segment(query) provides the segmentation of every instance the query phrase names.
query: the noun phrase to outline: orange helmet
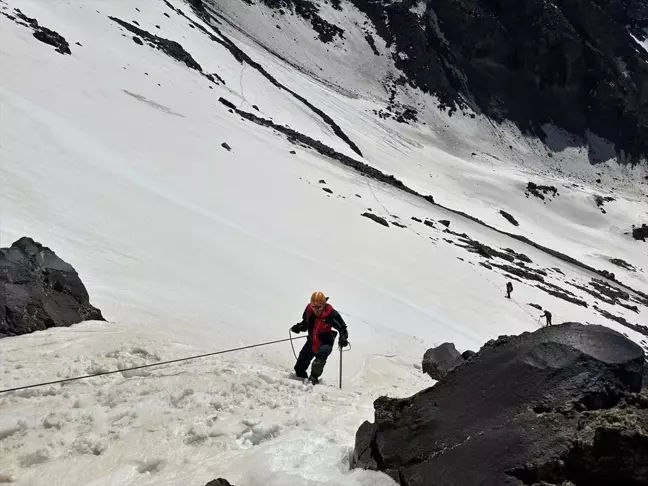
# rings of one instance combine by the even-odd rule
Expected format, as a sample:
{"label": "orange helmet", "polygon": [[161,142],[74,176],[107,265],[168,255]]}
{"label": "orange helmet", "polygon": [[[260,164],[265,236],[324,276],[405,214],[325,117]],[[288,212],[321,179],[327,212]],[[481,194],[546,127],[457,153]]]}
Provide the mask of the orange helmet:
{"label": "orange helmet", "polygon": [[327,304],[326,303],[328,299],[329,298],[325,297],[324,293],[319,291],[315,291],[311,296],[310,303],[314,306],[321,306],[325,304]]}

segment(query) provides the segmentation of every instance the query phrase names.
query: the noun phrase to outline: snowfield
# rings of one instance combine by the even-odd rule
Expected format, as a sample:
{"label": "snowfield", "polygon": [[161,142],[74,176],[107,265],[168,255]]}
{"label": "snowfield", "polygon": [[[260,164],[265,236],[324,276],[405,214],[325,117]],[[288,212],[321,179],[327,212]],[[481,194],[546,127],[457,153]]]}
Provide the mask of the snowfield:
{"label": "snowfield", "polygon": [[[419,370],[424,350],[449,340],[463,352],[500,335],[534,330],[542,325],[532,302],[552,311],[555,323],[575,321],[608,325],[647,347],[647,336],[604,317],[593,306],[638,325],[648,325],[648,308],[632,290],[627,304],[638,311],[603,301],[580,289],[599,276],[501,233],[517,233],[599,269],[614,272],[622,283],[648,294],[646,246],[627,234],[633,224],[648,219],[646,168],[618,165],[614,159],[592,166],[586,149],[567,145],[548,158],[547,149],[506,126],[494,126],[486,118],[440,112],[431,97],[411,89],[401,102],[421,106],[418,123],[407,125],[375,115],[390,97],[382,82],[392,68],[386,57],[373,57],[363,33],[352,31],[362,15],[344,4],[342,13],[326,7],[322,15],[339,15],[350,33],[338,48],[321,46],[306,23],[287,14],[275,26],[266,7],[230,0],[212,8],[222,18],[215,31],[182,0],[84,1],[0,0],[0,134],[0,246],[5,247],[22,236],[33,237],[73,265],[108,322],[91,322],[0,340],[0,389],[135,366],[287,338],[289,327],[298,321],[312,291],[323,290],[347,322],[352,349],[343,355],[343,389],[337,387],[339,352],[331,354],[321,385],[312,387],[292,378],[293,355],[289,343],[0,395],[0,483],[36,486],[202,485],[219,476],[236,485],[392,485],[389,476],[348,468],[358,425],[373,417],[373,401],[381,395],[407,396],[435,383]],[[421,194],[431,194],[439,205],[361,174],[276,131],[240,117],[218,101],[222,97],[241,110],[294,129],[347,156],[392,175]],[[569,290],[587,308],[556,297],[529,280],[517,279],[511,301],[504,297],[508,272],[484,266],[484,257],[466,250],[466,236],[489,247],[528,256],[527,268],[545,272],[545,288]],[[109,16],[181,45],[214,81],[143,42]],[[72,55],[63,55],[33,37],[31,28],[11,20],[17,9],[68,40]],[[542,200],[525,194],[527,182],[557,186],[559,195]],[[328,115],[362,152],[361,158],[324,118],[292,94],[291,90]],[[277,81],[231,54],[230,41]],[[611,264],[609,258],[620,258],[637,268],[636,273]],[[387,219],[388,228],[360,215],[365,212]],[[498,211],[509,211],[521,225],[514,228]],[[615,197],[600,210],[595,195]],[[461,210],[496,229],[456,214]],[[556,146],[566,136],[555,132]],[[376,37],[379,53],[387,47]]]}

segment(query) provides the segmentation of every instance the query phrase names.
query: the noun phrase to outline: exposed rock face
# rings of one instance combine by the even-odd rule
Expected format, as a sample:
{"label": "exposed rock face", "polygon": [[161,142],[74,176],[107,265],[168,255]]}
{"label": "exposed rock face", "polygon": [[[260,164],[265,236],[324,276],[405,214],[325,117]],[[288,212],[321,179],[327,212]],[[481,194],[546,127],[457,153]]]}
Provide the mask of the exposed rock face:
{"label": "exposed rock face", "polygon": [[0,249],[0,337],[18,335],[57,326],[68,326],[86,320],[104,320],[100,311],[89,303],[89,297],[85,287],[73,267],[59,258],[54,252],[29,238],[23,237],[8,248]]}
{"label": "exposed rock face", "polygon": [[648,225],[644,223],[639,227],[633,228],[632,231],[632,235],[634,239],[644,241],[648,238]]}
{"label": "exposed rock face", "polygon": [[510,119],[522,129],[543,137],[542,124],[551,122],[573,133],[585,135],[587,130],[610,141],[632,158],[648,155],[648,55],[630,35],[629,30],[640,39],[645,39],[648,26],[648,4],[642,0],[427,0],[423,15],[416,12],[420,0],[348,0],[372,20],[378,33],[392,49],[395,65],[404,72],[409,83],[438,96],[442,104],[453,110],[462,106],[461,95],[467,96],[485,113],[497,120]]}
{"label": "exposed rock face", "polygon": [[439,346],[434,348],[428,349],[424,355],[422,363],[422,371],[430,376],[433,380],[441,380],[450,370],[464,362],[464,358],[456,349],[454,343],[444,343]]}
{"label": "exposed rock face", "polygon": [[403,486],[435,485],[440,486],[563,485],[569,481],[576,485],[600,486],[614,484],[633,486],[648,484],[648,395],[640,395],[645,357],[641,348],[618,333],[602,326],[567,323],[516,336],[505,336],[487,343],[474,357],[452,371],[436,385],[406,399],[379,398],[375,403],[375,423],[365,422],[357,432],[353,466],[384,471]]}

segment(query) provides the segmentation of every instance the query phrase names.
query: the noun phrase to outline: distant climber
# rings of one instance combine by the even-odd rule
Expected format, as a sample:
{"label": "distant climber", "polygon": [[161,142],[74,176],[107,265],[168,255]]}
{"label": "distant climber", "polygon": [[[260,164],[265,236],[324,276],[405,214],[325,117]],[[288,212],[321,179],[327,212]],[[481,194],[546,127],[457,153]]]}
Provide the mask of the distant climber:
{"label": "distant climber", "polygon": [[550,311],[546,310],[545,311],[541,318],[544,317],[546,318],[546,326],[551,326],[552,324],[552,315]]}
{"label": "distant climber", "polygon": [[[314,292],[309,303],[303,313],[302,321],[291,327],[293,333],[308,332],[308,338],[298,357],[294,369],[298,378],[309,379],[314,384],[318,383],[328,357],[332,351],[337,334],[333,329],[338,330],[340,335],[339,344],[340,348],[348,346],[348,334],[346,324],[340,315],[328,302],[328,298],[321,292]],[[310,379],[307,372],[312,359],[315,358],[311,367]]]}
{"label": "distant climber", "polygon": [[511,298],[511,294],[513,290],[513,286],[512,282],[508,281],[506,285],[507,296],[506,297],[510,299]]}

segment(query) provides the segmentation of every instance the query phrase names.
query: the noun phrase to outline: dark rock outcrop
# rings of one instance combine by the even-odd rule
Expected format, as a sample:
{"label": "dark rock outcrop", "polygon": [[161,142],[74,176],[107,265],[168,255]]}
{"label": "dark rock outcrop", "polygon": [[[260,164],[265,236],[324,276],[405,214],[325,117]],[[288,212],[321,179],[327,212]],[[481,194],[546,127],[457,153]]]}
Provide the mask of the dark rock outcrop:
{"label": "dark rock outcrop", "polygon": [[648,237],[648,225],[644,223],[639,227],[633,227],[632,231],[632,235],[634,239],[642,241],[646,241]]}
{"label": "dark rock outcrop", "polygon": [[608,261],[613,264],[632,272],[636,272],[637,270],[635,267],[622,259],[616,258],[612,258]]}
{"label": "dark rock outcrop", "polygon": [[[589,131],[612,142],[618,153],[636,160],[648,154],[648,105],[644,96],[648,78],[648,55],[630,35],[626,26],[630,26],[635,36],[645,39],[648,26],[648,4],[641,0],[428,0],[423,16],[415,12],[419,0],[388,1],[349,0],[371,19],[379,36],[385,40],[397,68],[404,72],[409,83],[437,96],[442,106],[453,111],[464,107],[467,99],[496,121],[511,120],[523,130],[544,138],[543,123],[552,123],[570,132],[583,136]],[[599,155],[590,152],[592,162],[599,162]]]}
{"label": "dark rock outcrop", "polygon": [[33,37],[46,44],[53,46],[58,53],[70,55],[71,51],[67,40],[63,36],[49,28],[40,25],[37,19],[26,16],[20,9],[14,9],[15,16],[2,12],[0,13],[9,19],[21,25],[31,28],[33,31]]}
{"label": "dark rock outcrop", "polygon": [[23,237],[17,241],[9,248],[0,248],[0,333],[0,337],[19,335],[58,326],[69,326],[85,320],[104,320],[100,311],[90,304],[87,291],[73,267],[59,258],[54,252],[29,238]]}
{"label": "dark rock outcrop", "polygon": [[402,486],[456,486],[549,485],[568,484],[598,486],[617,484],[636,486],[648,484],[648,396],[640,395],[643,380],[644,354],[641,348],[620,334],[606,327],[567,323],[516,336],[505,336],[487,343],[475,357],[453,370],[436,385],[406,399],[380,398],[374,402],[375,423],[364,422],[357,432],[352,466],[384,471]]}
{"label": "dark rock outcrop", "polygon": [[366,212],[361,214],[361,216],[365,217],[374,221],[386,227],[389,227],[389,224],[385,219],[374,214],[372,213]]}
{"label": "dark rock outcrop", "polygon": [[433,380],[440,380],[455,367],[463,363],[464,359],[460,353],[456,349],[454,343],[444,343],[437,347],[429,349],[425,352],[422,362],[422,371],[430,376]]}
{"label": "dark rock outcrop", "polygon": [[205,486],[234,486],[226,480],[222,478],[218,478],[218,479],[213,480],[206,484]]}
{"label": "dark rock outcrop", "polygon": [[532,182],[528,182],[527,189],[526,187],[527,194],[531,194],[538,198],[544,200],[546,195],[550,194],[555,197],[558,193],[557,188],[553,186],[537,185]]}
{"label": "dark rock outcrop", "polygon": [[518,225],[519,227],[519,222],[509,213],[505,211],[501,210],[500,209],[500,214],[506,219],[513,225],[517,227]]}

